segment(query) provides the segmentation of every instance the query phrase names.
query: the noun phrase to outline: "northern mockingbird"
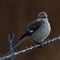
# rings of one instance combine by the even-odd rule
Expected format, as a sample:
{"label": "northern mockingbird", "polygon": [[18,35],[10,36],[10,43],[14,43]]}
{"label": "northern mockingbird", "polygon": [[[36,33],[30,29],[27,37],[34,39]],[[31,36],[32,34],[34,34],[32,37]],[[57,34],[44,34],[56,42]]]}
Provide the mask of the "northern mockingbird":
{"label": "northern mockingbird", "polygon": [[23,33],[19,40],[18,42],[17,40],[18,43],[14,45],[17,46],[19,45],[19,42],[20,41],[21,44],[21,41],[24,41],[26,37],[31,37],[32,41],[34,41],[34,42],[39,44],[40,43],[44,41],[48,36],[51,30],[50,24],[48,20],[48,17],[46,12],[40,12],[37,17],[37,19],[31,22],[27,27]]}
{"label": "northern mockingbird", "polygon": [[40,12],[37,17],[37,19],[31,22],[27,27],[20,38],[21,39],[18,39],[16,43],[15,43],[13,48],[14,48],[21,44],[22,42],[22,41],[26,40],[27,37],[31,37],[32,41],[34,41],[36,43],[40,43],[44,41],[48,36],[51,30],[50,24],[48,20],[48,17],[46,12]]}

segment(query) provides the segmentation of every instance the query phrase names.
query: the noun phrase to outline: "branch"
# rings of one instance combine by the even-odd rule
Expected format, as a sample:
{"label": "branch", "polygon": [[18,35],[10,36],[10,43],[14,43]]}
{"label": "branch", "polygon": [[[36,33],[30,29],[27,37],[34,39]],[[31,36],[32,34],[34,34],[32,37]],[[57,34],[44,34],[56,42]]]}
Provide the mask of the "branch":
{"label": "branch", "polygon": [[[14,52],[13,55],[16,56],[16,55],[24,53],[35,48],[37,48],[41,46],[41,45],[34,45],[36,46],[27,47],[29,48],[16,52]],[[52,42],[60,40],[60,36],[56,37],[52,38],[54,39],[46,40],[43,42],[42,41],[42,46],[48,44],[52,43]],[[9,55],[1,57],[0,60],[8,59],[9,58],[13,56],[10,54]]]}
{"label": "branch", "polygon": [[13,51],[14,53],[13,48],[13,42],[15,34],[13,33],[11,38],[9,33],[8,36],[8,40],[10,44],[10,52],[12,56],[11,55],[11,60],[15,60],[14,59]]}

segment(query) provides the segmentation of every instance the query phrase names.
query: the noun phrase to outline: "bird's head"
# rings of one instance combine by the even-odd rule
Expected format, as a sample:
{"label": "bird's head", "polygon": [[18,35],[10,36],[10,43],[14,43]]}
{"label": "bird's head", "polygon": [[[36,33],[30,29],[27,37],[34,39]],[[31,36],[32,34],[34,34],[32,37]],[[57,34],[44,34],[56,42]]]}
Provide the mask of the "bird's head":
{"label": "bird's head", "polygon": [[47,13],[45,12],[39,12],[38,17],[39,18],[47,18]]}
{"label": "bird's head", "polygon": [[38,18],[37,20],[39,21],[43,21],[48,22],[47,12],[46,14],[46,12],[39,12],[37,19]]}

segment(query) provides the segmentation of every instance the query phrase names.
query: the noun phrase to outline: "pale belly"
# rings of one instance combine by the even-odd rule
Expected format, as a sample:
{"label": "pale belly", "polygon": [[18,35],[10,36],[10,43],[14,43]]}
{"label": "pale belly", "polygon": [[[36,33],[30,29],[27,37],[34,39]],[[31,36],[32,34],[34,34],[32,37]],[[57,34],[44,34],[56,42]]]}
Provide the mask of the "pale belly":
{"label": "pale belly", "polygon": [[[36,42],[43,42],[48,36],[51,30],[50,25],[48,22],[46,25],[44,24],[36,31],[31,35],[31,38]],[[41,28],[42,27],[44,28]]]}

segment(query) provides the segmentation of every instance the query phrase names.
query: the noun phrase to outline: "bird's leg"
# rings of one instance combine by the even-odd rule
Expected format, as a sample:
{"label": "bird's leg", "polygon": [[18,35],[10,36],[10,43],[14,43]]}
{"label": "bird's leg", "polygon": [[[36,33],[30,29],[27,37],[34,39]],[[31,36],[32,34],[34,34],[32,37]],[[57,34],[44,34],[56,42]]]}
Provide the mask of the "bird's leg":
{"label": "bird's leg", "polygon": [[41,46],[39,47],[43,47],[45,46],[41,43],[43,42],[34,42],[39,45]]}
{"label": "bird's leg", "polygon": [[33,41],[34,44],[40,45],[40,47],[44,47],[43,43],[42,45],[43,42],[37,42]]}

